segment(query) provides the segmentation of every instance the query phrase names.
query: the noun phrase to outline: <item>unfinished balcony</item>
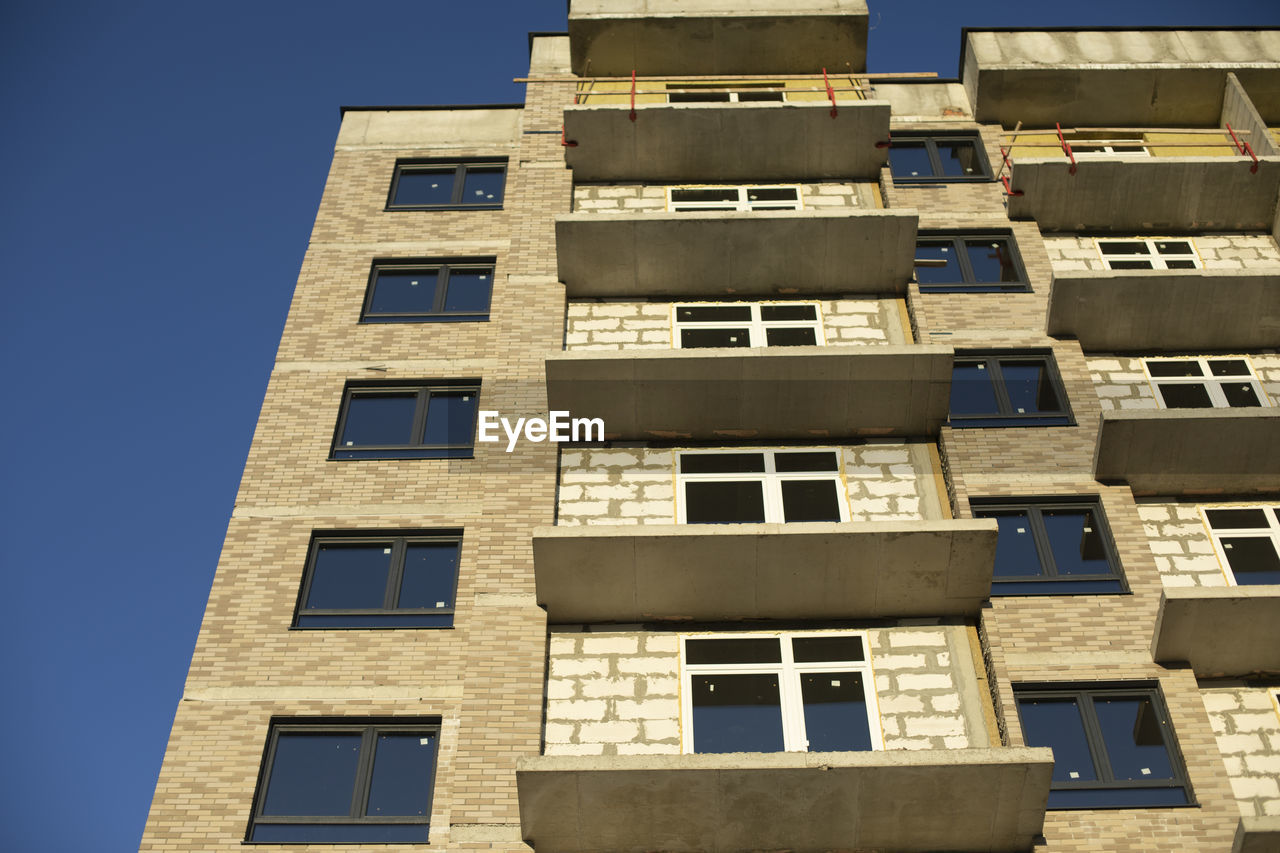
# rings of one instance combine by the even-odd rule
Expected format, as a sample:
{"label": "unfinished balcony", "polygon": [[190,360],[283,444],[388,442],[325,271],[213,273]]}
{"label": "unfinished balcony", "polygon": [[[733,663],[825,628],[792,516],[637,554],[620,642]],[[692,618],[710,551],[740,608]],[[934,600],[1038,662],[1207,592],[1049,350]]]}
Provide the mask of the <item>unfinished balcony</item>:
{"label": "unfinished balcony", "polygon": [[680,0],[570,0],[568,22],[572,69],[578,75],[623,76],[631,73],[681,75],[814,73],[825,67],[835,72],[857,72],[865,69],[868,20],[865,0],[758,0],[749,4]]}
{"label": "unfinished balcony", "polygon": [[1010,219],[1033,219],[1042,230],[1111,232],[1266,231],[1273,226],[1280,181],[1280,157],[1256,155],[1248,130],[1219,128],[1127,129],[1106,128],[1083,130],[1023,130],[1006,133],[1001,141]]}
{"label": "unfinished balcony", "polygon": [[1243,586],[1166,588],[1161,599],[1152,647],[1153,659],[1160,663],[1188,663],[1198,678],[1280,675],[1280,584]]}

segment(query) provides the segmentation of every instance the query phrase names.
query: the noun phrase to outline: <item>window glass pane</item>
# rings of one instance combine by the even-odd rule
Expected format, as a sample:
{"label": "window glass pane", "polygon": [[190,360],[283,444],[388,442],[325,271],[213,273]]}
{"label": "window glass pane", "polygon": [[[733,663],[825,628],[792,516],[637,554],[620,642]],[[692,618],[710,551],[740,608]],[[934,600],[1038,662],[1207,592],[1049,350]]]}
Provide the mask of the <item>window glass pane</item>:
{"label": "window glass pane", "polygon": [[827,480],[785,480],[781,482],[784,517],[785,522],[840,521],[838,485],[834,480]]}
{"label": "window glass pane", "polygon": [[437,168],[405,168],[401,170],[397,184],[393,203],[397,205],[447,205],[451,203],[456,169],[453,165]]}
{"label": "window glass pane", "polygon": [[766,321],[804,321],[816,319],[816,306],[810,305],[763,305],[761,309],[761,318]]}
{"label": "window glass pane", "polygon": [[369,795],[365,814],[369,816],[428,816],[435,740],[433,735],[424,732],[414,733],[398,732],[394,733],[382,733],[377,736]]}
{"label": "window glass pane", "polygon": [[685,486],[686,508],[685,514],[687,523],[763,523],[765,519],[762,483],[756,481],[735,482],[687,482]]}
{"label": "window glass pane", "polygon": [[774,455],[775,470],[781,473],[798,472],[838,472],[838,462],[836,453],[825,451],[818,452],[779,452]]}
{"label": "window glass pane", "polygon": [[944,176],[981,176],[983,172],[974,142],[967,140],[946,140],[935,143]]}
{"label": "window glass pane", "polygon": [[1152,262],[1147,260],[1111,260],[1109,263],[1110,268],[1114,270],[1139,269],[1148,270],[1154,268]]}
{"label": "window glass pane", "polygon": [[1052,747],[1054,756],[1053,782],[1089,781],[1098,779],[1085,734],[1083,721],[1075,699],[1019,699],[1018,704],[1026,745],[1036,747]]}
{"label": "window glass pane", "polygon": [[742,91],[737,93],[737,98],[739,102],[778,101],[783,101],[783,92],[758,92]]}
{"label": "window glass pane", "polygon": [[693,453],[680,455],[680,473],[690,474],[707,473],[755,473],[764,471],[764,456],[759,453]]}
{"label": "window glass pane", "polygon": [[1110,568],[1102,537],[1092,511],[1088,509],[1055,509],[1042,511],[1042,517],[1047,532],[1058,575],[1087,575],[1110,574]]}
{"label": "window glass pane", "polygon": [[914,257],[919,260],[926,260],[946,263],[941,265],[927,264],[916,264],[915,269],[916,279],[920,284],[943,283],[963,283],[963,274],[952,240],[943,241],[918,241]]}
{"label": "window glass pane", "polygon": [[823,672],[819,673],[803,673],[800,677],[808,751],[859,751],[872,749],[862,673],[853,672]]}
{"label": "window glass pane", "polygon": [[444,306],[445,311],[451,313],[485,313],[489,309],[492,280],[492,270],[450,270]]}
{"label": "window glass pane", "polygon": [[708,102],[728,102],[731,95],[727,92],[668,92],[668,102],[673,103]]}
{"label": "window glass pane", "polygon": [[1028,516],[1025,511],[1007,510],[988,511],[975,509],[975,517],[996,518],[998,525],[998,534],[994,574],[996,578],[1011,577],[1034,577],[1043,574],[1043,569]]}
{"label": "window glass pane", "polygon": [[435,297],[438,270],[414,270],[410,271],[377,271],[369,314],[428,313],[433,310]]}
{"label": "window glass pane", "polygon": [[1252,384],[1248,383],[1225,383],[1221,386],[1229,407],[1261,407],[1261,402]]}
{"label": "window glass pane", "polygon": [[392,558],[392,546],[388,544],[343,544],[321,545],[317,548],[315,561],[305,609],[378,609],[384,606],[388,574]]}
{"label": "window glass pane", "polygon": [[1146,363],[1149,373],[1154,377],[1183,377],[1202,376],[1203,372],[1198,362],[1191,360],[1173,360],[1169,361],[1147,361]]}
{"label": "window glass pane", "polygon": [[1166,267],[1171,270],[1192,269],[1197,268],[1195,262],[1191,260],[1182,260],[1170,259],[1166,261]]}
{"label": "window glass pane", "polygon": [[339,442],[341,446],[402,446],[412,443],[412,427],[417,404],[417,394],[362,394],[352,394],[349,400],[343,432]]}
{"label": "window glass pane", "polygon": [[1203,385],[1196,383],[1179,384],[1157,383],[1157,387],[1167,408],[1208,408],[1213,406],[1207,390]]}
{"label": "window glass pane", "polygon": [[502,166],[490,167],[466,167],[461,204],[498,204],[502,202],[505,178],[505,170]]}
{"label": "window glass pane", "polygon": [[864,659],[864,654],[862,638],[858,636],[843,635],[834,636],[797,637],[792,640],[793,659],[797,662],[860,661]]}
{"label": "window glass pane", "polygon": [[950,414],[955,415],[998,414],[998,404],[989,371],[984,363],[972,363],[956,362],[953,371],[950,401]]}
{"label": "window glass pane", "polygon": [[1146,255],[1150,253],[1146,242],[1128,241],[1109,241],[1098,244],[1104,256],[1125,255]]}
{"label": "window glass pane", "polygon": [[737,188],[717,189],[672,189],[671,194],[671,202],[737,202],[739,198],[739,192]]}
{"label": "window glass pane", "polygon": [[1051,380],[1047,364],[1042,361],[1015,361],[1001,359],[1001,367],[1005,385],[1014,414],[1062,412],[1062,406]]}
{"label": "window glass pane", "polygon": [[766,330],[766,342],[768,346],[813,346],[817,344],[816,333],[813,328],[771,328]]}
{"label": "window glass pane", "polygon": [[686,653],[687,663],[691,665],[700,664],[774,663],[781,662],[780,640],[776,637],[749,637],[728,639],[686,639]]}
{"label": "window glass pane", "polygon": [[763,752],[783,751],[784,746],[777,674],[714,674],[691,676],[694,751],[698,753]]}
{"label": "window glass pane", "polygon": [[983,283],[1011,282],[1020,281],[1008,242],[1004,239],[984,238],[965,240],[965,246],[969,261],[974,273],[974,282]]}
{"label": "window glass pane", "polygon": [[1215,376],[1250,376],[1247,362],[1240,359],[1213,359],[1208,362],[1211,373]]}
{"label": "window glass pane", "polygon": [[467,391],[431,391],[422,443],[426,445],[452,445],[457,446],[470,445],[472,441],[478,393],[473,390]]}
{"label": "window glass pane", "polygon": [[1265,510],[1260,509],[1213,509],[1205,511],[1210,524],[1215,529],[1268,528],[1268,520]]}
{"label": "window glass pane", "polygon": [[751,310],[749,306],[695,306],[681,305],[676,308],[677,320],[683,322],[749,322],[751,318]]}
{"label": "window glass pane", "polygon": [[924,141],[916,142],[899,141],[895,140],[889,150],[889,158],[892,175],[897,178],[910,177],[930,177],[934,174]]}
{"label": "window glass pane", "polygon": [[407,545],[404,568],[397,605],[401,609],[428,609],[453,607],[454,584],[457,575],[459,546],[455,543],[418,543]]}
{"label": "window glass pane", "polygon": [[1186,241],[1158,241],[1156,244],[1157,251],[1161,254],[1188,255],[1192,255],[1193,251],[1190,243]]}
{"label": "window glass pane", "polygon": [[1276,545],[1270,537],[1223,537],[1221,541],[1224,552],[1237,583],[1242,585],[1265,584],[1280,584],[1280,557],[1277,556]]}
{"label": "window glass pane", "polygon": [[1094,699],[1094,706],[1113,774],[1117,780],[1138,780],[1149,781],[1174,778],[1172,768],[1163,740],[1160,721],[1153,703],[1149,697],[1100,697]]}
{"label": "window glass pane", "polygon": [[361,750],[361,735],[357,733],[338,733],[316,734],[296,732],[281,732],[278,736],[262,810],[262,815],[329,816],[348,816],[351,812],[355,779]]}
{"label": "window glass pane", "polygon": [[749,329],[745,328],[686,329],[680,329],[682,348],[735,347],[750,347]]}
{"label": "window glass pane", "polygon": [[780,188],[752,188],[746,189],[748,201],[789,201],[793,202],[797,200],[797,191],[794,187]]}

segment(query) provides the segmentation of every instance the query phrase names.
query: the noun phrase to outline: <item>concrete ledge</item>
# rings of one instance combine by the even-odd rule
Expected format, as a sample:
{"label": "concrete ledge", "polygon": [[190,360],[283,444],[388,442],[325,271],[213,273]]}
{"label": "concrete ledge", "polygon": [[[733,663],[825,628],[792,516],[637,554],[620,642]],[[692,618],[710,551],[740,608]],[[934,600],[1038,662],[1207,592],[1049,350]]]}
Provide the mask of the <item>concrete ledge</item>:
{"label": "concrete ledge", "polygon": [[1012,190],[1023,194],[1008,197],[1008,214],[1011,219],[1033,219],[1045,231],[1106,231],[1132,233],[1171,231],[1269,231],[1272,227],[1280,181],[1280,158],[1262,158],[1257,173],[1250,173],[1251,159],[1239,157],[1120,157],[1079,162],[1074,176],[1066,159],[1015,159],[1011,173]]}
{"label": "concrete ledge", "polygon": [[1280,491],[1280,455],[1275,451],[1280,442],[1280,408],[1265,408],[1146,410],[1110,411],[1102,412],[1094,458],[1094,475],[1097,480],[1126,482],[1138,495],[1221,494],[1238,495]]}
{"label": "concrete ledge", "polygon": [[516,772],[523,838],[541,853],[564,851],[693,851],[890,849],[896,851],[1026,851],[1042,829],[1053,765],[1052,751],[1046,747],[872,752],[580,757],[528,757],[518,760]]}
{"label": "concrete ledge", "polygon": [[1240,818],[1231,853],[1273,853],[1280,848],[1280,816],[1262,817],[1246,816]]}
{"label": "concrete ledge", "polygon": [[1242,676],[1257,673],[1280,674],[1280,585],[1170,588],[1164,590],[1157,617],[1152,654],[1157,663],[1188,661],[1197,677]]}
{"label": "concrete ledge", "polygon": [[567,298],[671,296],[678,298],[701,296],[782,296],[834,294],[905,294],[913,272],[918,215],[914,210],[785,211],[636,214],[629,215],[573,214],[556,216],[558,278],[565,283]]}
{"label": "concrete ledge", "polygon": [[886,101],[840,101],[835,118],[830,115],[830,103],[699,103],[637,106],[637,121],[630,121],[627,106],[569,106],[564,111],[565,136],[578,145],[565,148],[565,161],[572,168],[575,181],[616,181],[633,180],[677,182],[802,180],[809,179],[877,180],[889,150],[875,145],[888,139],[890,107]]}
{"label": "concrete ledge", "polygon": [[754,619],[823,619],[976,615],[990,592],[998,525],[988,518],[905,522],[543,527],[534,530],[533,545],[537,598],[552,622],[631,622],[655,619],[725,620]]}
{"label": "concrete ledge", "polygon": [[1135,270],[1054,274],[1049,298],[1047,333],[1053,336],[1075,336],[1085,351],[1194,351],[1267,349],[1280,341],[1280,268],[1267,271],[1181,270],[1177,271]]}
{"label": "concrete ledge", "polygon": [[547,405],[580,418],[603,418],[607,439],[832,438],[872,435],[937,436],[948,412],[953,349],[940,345],[871,345],[665,350],[580,351],[556,353],[546,359]]}
{"label": "concrete ledge", "polygon": [[814,73],[825,67],[841,74],[866,70],[867,6],[864,0],[758,0],[749,4],[721,2],[682,3],[677,0],[571,0],[568,17],[572,70],[580,76],[626,76],[635,68],[640,75],[720,75]]}

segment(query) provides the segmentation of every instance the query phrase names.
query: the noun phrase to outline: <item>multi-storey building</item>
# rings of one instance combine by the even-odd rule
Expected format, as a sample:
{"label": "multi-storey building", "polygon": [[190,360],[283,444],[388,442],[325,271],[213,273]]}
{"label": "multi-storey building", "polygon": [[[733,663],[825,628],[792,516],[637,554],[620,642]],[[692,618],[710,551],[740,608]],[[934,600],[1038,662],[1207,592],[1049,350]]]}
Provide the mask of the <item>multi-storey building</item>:
{"label": "multi-storey building", "polygon": [[[571,0],[568,34],[534,34],[523,106],[347,109],[236,504],[143,842],[144,850],[224,850],[251,843],[511,850],[1280,850],[1280,254],[1280,32],[1273,30],[965,31],[960,79],[865,73],[866,8],[862,0],[754,3]],[[496,419],[548,419],[553,411],[603,423],[603,433],[557,444],[534,424],[511,440]]]}

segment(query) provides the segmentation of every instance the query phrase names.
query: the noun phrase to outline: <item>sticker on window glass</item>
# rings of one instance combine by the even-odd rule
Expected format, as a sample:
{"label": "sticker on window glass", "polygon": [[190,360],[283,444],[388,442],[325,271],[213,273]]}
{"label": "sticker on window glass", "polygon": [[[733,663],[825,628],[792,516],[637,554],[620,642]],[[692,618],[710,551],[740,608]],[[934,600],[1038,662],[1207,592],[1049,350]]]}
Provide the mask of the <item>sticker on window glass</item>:
{"label": "sticker on window glass", "polygon": [[416,280],[412,280],[414,281],[411,281],[411,286],[416,286],[420,283]]}
{"label": "sticker on window glass", "polygon": [[390,548],[385,548],[383,552],[385,554],[390,554],[392,549]]}
{"label": "sticker on window glass", "polygon": [[439,608],[443,608],[447,606],[446,602],[442,601],[437,601],[436,603],[436,607]]}
{"label": "sticker on window glass", "polygon": [[1073,779],[1078,779],[1080,776],[1079,772],[1075,771],[1069,771],[1069,777]]}
{"label": "sticker on window glass", "polygon": [[420,746],[427,746],[431,744],[432,738],[428,737],[423,737],[425,738],[420,738]]}
{"label": "sticker on window glass", "polygon": [[1019,534],[1023,534],[1027,531],[1026,530],[1025,528],[1019,527],[1016,532]]}

